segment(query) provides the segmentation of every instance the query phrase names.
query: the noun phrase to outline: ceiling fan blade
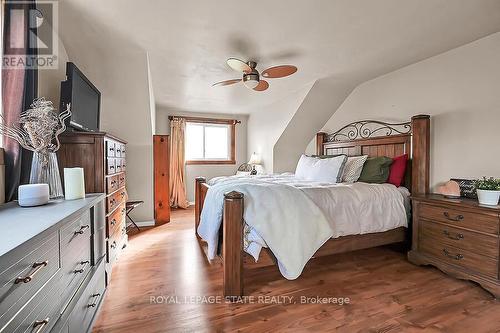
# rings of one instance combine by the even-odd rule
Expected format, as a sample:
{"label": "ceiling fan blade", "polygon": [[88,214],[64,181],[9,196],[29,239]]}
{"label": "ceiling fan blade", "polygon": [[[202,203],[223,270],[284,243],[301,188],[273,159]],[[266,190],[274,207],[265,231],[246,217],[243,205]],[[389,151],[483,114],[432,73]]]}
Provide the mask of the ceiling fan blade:
{"label": "ceiling fan blade", "polygon": [[240,79],[234,79],[230,80],[227,80],[218,82],[213,84],[212,87],[219,86],[225,86],[237,83],[243,81]]}
{"label": "ceiling fan blade", "polygon": [[269,85],[267,81],[263,80],[260,80],[258,85],[254,88],[253,89],[253,90],[258,91],[263,91],[267,89],[268,89]]}
{"label": "ceiling fan blade", "polygon": [[234,70],[239,72],[250,73],[252,72],[252,68],[246,63],[243,61],[236,58],[230,58],[226,61],[228,65],[228,66],[232,68]]}
{"label": "ceiling fan blade", "polygon": [[293,74],[297,71],[297,67],[292,65],[279,65],[281,66],[277,66],[269,68],[263,71],[261,75],[266,78],[280,78],[288,76]]}

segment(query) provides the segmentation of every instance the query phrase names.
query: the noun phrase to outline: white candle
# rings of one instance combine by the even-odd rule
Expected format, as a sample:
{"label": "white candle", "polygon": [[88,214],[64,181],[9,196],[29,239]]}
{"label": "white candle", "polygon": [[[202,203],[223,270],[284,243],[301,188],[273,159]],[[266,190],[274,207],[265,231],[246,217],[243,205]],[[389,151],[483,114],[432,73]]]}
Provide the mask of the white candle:
{"label": "white candle", "polygon": [[78,199],[85,198],[85,190],[84,175],[83,168],[75,167],[77,168],[64,168],[64,175],[65,195],[65,199],[68,200]]}

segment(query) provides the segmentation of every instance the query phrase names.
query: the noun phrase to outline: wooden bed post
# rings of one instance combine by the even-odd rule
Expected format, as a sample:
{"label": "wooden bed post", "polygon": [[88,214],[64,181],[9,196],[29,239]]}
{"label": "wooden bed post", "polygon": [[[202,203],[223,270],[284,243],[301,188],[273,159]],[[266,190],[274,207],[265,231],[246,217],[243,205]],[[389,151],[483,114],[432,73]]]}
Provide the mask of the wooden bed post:
{"label": "wooden bed post", "polygon": [[225,297],[237,297],[243,295],[243,196],[242,192],[232,191],[224,194],[223,232],[223,288]]}
{"label": "wooden bed post", "polygon": [[201,196],[202,190],[201,192],[201,187],[203,183],[206,183],[206,178],[204,177],[196,177],[195,180],[195,233],[198,238],[197,229],[200,222],[201,211],[203,207],[203,201],[202,203],[203,198]]}
{"label": "wooden bed post", "polygon": [[412,185],[411,191],[412,195],[425,194],[429,192],[430,164],[430,115],[418,115],[411,118],[412,131]]}
{"label": "wooden bed post", "polygon": [[322,132],[318,132],[316,135],[316,155],[324,155],[323,143],[324,144],[326,140],[327,133]]}

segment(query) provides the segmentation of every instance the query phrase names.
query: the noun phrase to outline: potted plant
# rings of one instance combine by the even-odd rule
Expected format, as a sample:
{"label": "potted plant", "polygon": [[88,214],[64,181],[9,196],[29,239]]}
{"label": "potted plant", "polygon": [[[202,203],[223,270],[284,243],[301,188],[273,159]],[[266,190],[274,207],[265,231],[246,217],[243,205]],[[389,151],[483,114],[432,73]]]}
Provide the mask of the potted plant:
{"label": "potted plant", "polygon": [[488,178],[485,177],[481,180],[476,180],[475,185],[479,203],[485,205],[498,205],[499,200],[500,196],[500,179],[495,179],[492,177]]}

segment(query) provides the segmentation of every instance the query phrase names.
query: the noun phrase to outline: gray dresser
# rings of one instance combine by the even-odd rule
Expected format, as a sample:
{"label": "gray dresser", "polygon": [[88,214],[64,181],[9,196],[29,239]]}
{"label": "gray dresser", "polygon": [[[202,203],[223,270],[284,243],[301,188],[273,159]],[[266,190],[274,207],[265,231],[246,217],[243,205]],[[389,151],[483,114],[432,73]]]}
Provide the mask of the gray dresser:
{"label": "gray dresser", "polygon": [[24,332],[35,333],[53,332],[80,333],[89,331],[106,289],[105,274],[106,251],[105,210],[105,194],[90,194],[84,199],[79,200],[52,202],[41,207],[21,208],[14,202],[0,206],[0,333]]}

